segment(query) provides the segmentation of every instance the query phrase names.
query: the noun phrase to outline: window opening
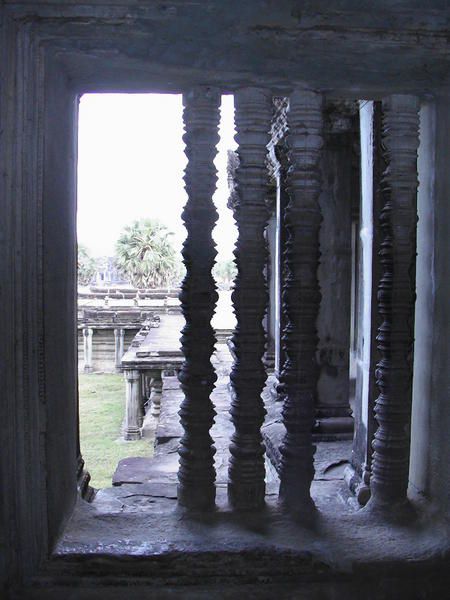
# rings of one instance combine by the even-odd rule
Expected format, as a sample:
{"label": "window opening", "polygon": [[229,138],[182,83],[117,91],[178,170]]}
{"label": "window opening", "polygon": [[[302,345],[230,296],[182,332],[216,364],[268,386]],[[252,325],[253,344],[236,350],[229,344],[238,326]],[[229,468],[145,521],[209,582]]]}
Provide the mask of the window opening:
{"label": "window opening", "polygon": [[[154,454],[155,433],[159,420],[162,385],[178,388],[176,375],[182,361],[179,340],[184,321],[178,297],[185,270],[180,252],[187,233],[181,218],[187,198],[182,177],[187,161],[183,139],[183,108],[181,95],[155,94],[85,94],[80,98],[78,156],[78,349],[80,449],[94,489],[105,488],[136,476],[135,469]],[[229,203],[228,171],[229,155],[235,150],[232,96],[223,96],[216,160],[217,188],[213,198],[219,218],[212,234],[217,247],[216,265],[213,272],[218,286],[219,298],[213,324],[218,341],[212,363],[221,376],[228,377],[231,360],[227,342],[234,325],[234,316],[231,309],[231,286],[234,275],[233,252],[236,229]],[[137,370],[125,362],[143,336],[150,334],[150,348],[144,344],[138,349],[156,355],[137,359],[148,364],[137,381],[133,379]],[[139,418],[130,421],[130,393],[139,403]],[[175,411],[169,419],[173,432],[177,430],[179,418]]]}

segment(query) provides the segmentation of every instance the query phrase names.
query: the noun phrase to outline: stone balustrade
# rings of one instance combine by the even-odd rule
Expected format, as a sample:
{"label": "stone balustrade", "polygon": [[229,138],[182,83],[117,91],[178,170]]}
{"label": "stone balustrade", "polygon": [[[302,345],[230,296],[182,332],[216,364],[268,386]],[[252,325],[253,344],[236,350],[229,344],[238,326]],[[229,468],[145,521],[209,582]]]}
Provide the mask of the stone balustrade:
{"label": "stone balustrade", "polygon": [[[269,89],[248,86],[235,91],[235,115],[238,149],[233,158],[232,207],[238,230],[235,252],[237,272],[232,299],[237,324],[229,343],[234,362],[230,373],[231,419],[234,429],[229,446],[228,497],[231,506],[239,510],[258,510],[265,506],[265,449],[262,431],[266,411],[262,397],[268,371],[267,352],[270,335],[275,343],[276,367],[276,398],[280,401],[283,438],[277,449],[280,505],[308,521],[315,509],[310,490],[314,475],[315,441],[351,436],[350,396],[351,238],[351,202],[346,200],[339,171],[351,172],[351,152],[344,152],[333,136],[348,134],[349,122],[355,116],[354,105],[326,105],[322,94],[312,89],[294,89],[288,98],[274,100]],[[201,86],[184,93],[184,117],[187,164],[184,178],[188,199],[182,215],[188,233],[182,250],[186,272],[180,294],[181,315],[167,312],[162,316],[165,329],[158,338],[151,330],[160,326],[161,318],[139,308],[85,307],[82,320],[85,371],[93,371],[92,342],[94,332],[109,324],[114,334],[115,367],[124,371],[127,386],[124,438],[132,441],[146,433],[145,419],[158,418],[165,370],[177,371],[184,397],[179,414],[184,433],[180,441],[178,502],[187,509],[204,510],[215,508],[215,447],[211,434],[215,413],[211,397],[217,377],[211,358],[218,338],[211,323],[219,296],[212,273],[216,254],[212,233],[218,216],[213,201],[217,177],[214,161],[218,139],[220,90]],[[361,224],[372,231],[363,248],[364,282],[359,282],[358,332],[359,352],[368,356],[364,368],[356,369],[355,434],[347,481],[362,505],[371,497],[367,511],[405,505],[408,477],[412,376],[418,127],[418,103],[413,96],[394,95],[377,104],[383,115],[383,127],[372,148],[364,148],[363,156],[374,152],[385,171],[376,178],[379,188],[361,199]],[[145,319],[125,355],[125,329]],[[268,247],[276,251],[275,277],[268,267]],[[268,201],[269,177],[276,181],[276,201]],[[275,216],[270,235],[275,239],[267,240],[270,209]],[[370,111],[361,103],[361,128]],[[374,361],[375,331],[378,325],[376,340],[381,359]],[[366,382],[376,380],[380,394],[375,399],[375,386]],[[369,406],[374,407],[376,422],[370,419]],[[163,338],[172,346],[164,348]],[[268,313],[272,320],[268,332]]]}
{"label": "stone balustrade", "polygon": [[[327,210],[325,195],[319,200],[323,187],[324,159],[324,96],[311,89],[295,89],[283,103],[285,120],[281,137],[288,134],[284,169],[273,168],[278,159],[270,135],[273,110],[271,90],[253,87],[235,91],[238,151],[234,167],[233,208],[239,234],[235,252],[237,273],[232,299],[237,322],[231,345],[234,361],[231,373],[231,419],[235,429],[231,439],[228,496],[231,505],[237,509],[252,510],[264,507],[265,486],[264,447],[261,432],[265,411],[261,395],[266,379],[264,357],[267,341],[264,325],[268,306],[266,225],[268,220],[267,193],[267,163],[269,146],[273,172],[287,174],[282,206],[278,198],[277,218],[284,226],[275,228],[283,273],[277,284],[281,343],[277,343],[278,394],[284,403],[282,413],[285,436],[280,448],[280,503],[289,511],[301,514],[306,520],[315,508],[309,492],[314,474],[314,436],[321,417],[319,432],[351,435],[352,427],[348,405],[349,381],[339,384],[346,394],[329,399],[333,386],[319,386],[320,374],[342,366],[340,378],[349,377],[351,252],[340,292],[346,306],[334,304],[333,289],[327,281],[319,282],[321,244],[328,247],[329,240],[320,237],[323,210]],[[383,180],[385,203],[381,218],[383,241],[379,260],[384,268],[378,294],[379,312],[383,319],[377,338],[382,357],[375,371],[381,393],[374,405],[379,428],[375,434],[373,463],[367,486],[373,487],[372,508],[392,500],[401,505],[406,499],[413,334],[411,328],[414,312],[414,272],[417,170],[417,100],[407,96],[392,96],[383,103],[385,112],[384,143],[388,163]],[[180,413],[185,436],[181,439],[178,502],[189,509],[211,509],[215,504],[214,442],[209,435],[215,413],[210,397],[216,378],[210,359],[216,342],[211,322],[217,300],[216,286],[211,274],[216,253],[211,233],[218,215],[212,201],[216,180],[214,161],[218,139],[219,92],[213,88],[198,87],[184,94],[187,166],[185,177],[188,200],[183,215],[188,233],[183,252],[186,274],[181,293],[182,312],[186,320],[181,339],[184,358],[179,377],[185,398]],[[347,323],[340,334],[344,344],[335,355],[319,346],[318,323],[324,336],[333,334],[333,325],[323,307],[343,315]],[[334,121],[333,134],[348,126],[348,114]],[[347,236],[351,236],[351,209],[345,222]],[[336,158],[346,168],[349,155]],[[338,225],[327,221],[328,232]],[[341,218],[339,207],[335,207],[336,219]],[[361,426],[357,422],[357,436],[361,437]],[[377,326],[373,317],[368,329]]]}

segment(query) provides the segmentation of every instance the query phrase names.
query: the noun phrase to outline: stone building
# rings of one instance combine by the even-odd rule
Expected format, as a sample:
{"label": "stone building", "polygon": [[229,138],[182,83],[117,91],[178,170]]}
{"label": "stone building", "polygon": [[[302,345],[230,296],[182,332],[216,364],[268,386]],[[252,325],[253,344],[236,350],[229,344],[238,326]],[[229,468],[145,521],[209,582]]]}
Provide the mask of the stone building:
{"label": "stone building", "polygon": [[[440,598],[448,594],[450,490],[449,307],[449,214],[450,208],[449,9],[447,0],[382,0],[376,4],[362,0],[327,1],[111,0],[4,0],[1,6],[0,139],[2,366],[3,403],[0,469],[0,590],[4,598],[234,598],[244,594],[256,598]],[[183,217],[188,233],[184,251],[187,273],[180,297],[186,323],[181,342],[186,359],[179,373],[184,395],[178,491],[159,498],[141,493],[139,509],[127,512],[114,503],[101,512],[80,497],[86,478],[78,444],[76,326],[76,172],[77,99],[83,92],[183,92],[187,165],[185,179],[188,201]],[[213,163],[218,136],[220,94],[234,93],[239,163],[237,171],[238,274],[233,299],[238,324],[233,339],[231,459],[228,480],[215,485],[214,450],[210,432],[215,413],[209,398],[216,379],[210,360],[215,338],[210,323],[217,297],[211,273],[215,252],[210,233],[217,217],[210,200],[217,180]],[[278,242],[285,261],[277,299],[282,327],[279,387],[283,396],[282,422],[286,432],[281,448],[279,489],[265,488],[262,436],[265,335],[262,323],[267,307],[265,228],[268,218],[264,194],[267,181],[267,149],[274,112],[273,98],[289,99],[286,172],[278,184]],[[349,484],[365,508],[342,501],[344,482],[313,482],[314,430],[318,394],[325,419],[347,417],[333,413],[325,374],[339,372],[341,356],[326,339],[341,324],[333,321],[341,310],[341,269],[326,257],[337,255],[350,240],[357,247],[354,282],[344,303],[353,308],[355,340],[345,342],[355,358],[355,435]],[[347,107],[353,105],[359,134],[357,168],[361,192],[349,239],[326,234],[343,215],[336,214],[334,172],[350,187],[353,163]],[[326,126],[331,107],[336,106],[335,142]],[[66,531],[76,528],[79,542],[71,544]],[[340,206],[351,217],[354,206]]]}
{"label": "stone building", "polygon": [[102,257],[98,259],[97,258],[96,271],[94,278],[96,285],[101,286],[111,286],[119,284],[130,284],[124,278],[117,267],[116,262],[114,257]]}
{"label": "stone building", "polygon": [[88,289],[78,289],[78,363],[79,371],[88,373],[93,371],[112,372],[121,371],[121,358],[144,323],[148,323],[153,327],[158,327],[161,314],[176,313],[180,312],[179,302],[177,298],[178,290],[157,289],[149,290],[121,286],[115,287],[92,287]]}

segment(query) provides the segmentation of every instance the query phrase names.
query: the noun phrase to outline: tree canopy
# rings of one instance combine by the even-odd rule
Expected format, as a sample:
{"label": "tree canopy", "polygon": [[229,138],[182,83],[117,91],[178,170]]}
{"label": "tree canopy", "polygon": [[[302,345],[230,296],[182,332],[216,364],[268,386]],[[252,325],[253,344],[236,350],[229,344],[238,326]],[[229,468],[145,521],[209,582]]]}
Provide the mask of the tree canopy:
{"label": "tree canopy", "polygon": [[228,259],[219,262],[214,266],[213,273],[218,284],[223,285],[229,286],[235,278],[237,273],[237,268],[234,261],[232,259]]}
{"label": "tree canopy", "polygon": [[78,283],[81,285],[88,285],[91,283],[94,276],[96,272],[97,266],[96,259],[92,257],[88,250],[85,246],[80,244],[78,247],[78,257],[77,261],[78,273]]}
{"label": "tree canopy", "polygon": [[138,288],[148,288],[168,285],[178,278],[177,257],[171,239],[172,234],[165,225],[154,219],[142,219],[135,221],[124,228],[116,244],[117,265],[134,286]]}

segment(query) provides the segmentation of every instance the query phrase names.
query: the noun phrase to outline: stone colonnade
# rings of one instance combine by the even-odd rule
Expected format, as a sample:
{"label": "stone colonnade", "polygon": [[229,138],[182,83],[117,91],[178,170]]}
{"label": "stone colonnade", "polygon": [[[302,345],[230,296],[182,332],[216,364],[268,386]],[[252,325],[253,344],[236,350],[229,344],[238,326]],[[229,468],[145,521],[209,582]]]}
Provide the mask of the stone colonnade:
{"label": "stone colonnade", "polygon": [[[286,270],[280,304],[286,317],[282,339],[285,359],[280,377],[284,398],[283,421],[287,432],[281,448],[280,500],[289,510],[307,512],[315,507],[310,495],[315,447],[312,435],[319,374],[317,319],[322,298],[318,279],[320,226],[321,158],[324,144],[322,95],[313,90],[297,89],[289,96],[288,201],[284,213],[287,237],[284,252]],[[379,508],[392,501],[405,502],[408,473],[414,303],[414,278],[418,131],[418,106],[415,98],[396,94],[382,101],[385,113],[383,135],[387,165],[383,177],[382,243],[380,257],[383,272],[378,291],[378,311],[382,319],[377,338],[382,357],[377,366],[376,375],[380,393],[375,403],[377,424],[371,469],[372,507]],[[233,298],[237,324],[232,342],[236,359],[231,374],[232,401],[231,414],[235,430],[231,440],[228,492],[230,504],[238,509],[256,509],[263,506],[265,491],[264,448],[260,431],[265,412],[261,394],[266,378],[263,360],[267,340],[262,322],[267,312],[266,251],[264,232],[268,217],[265,199],[267,147],[272,115],[272,94],[267,89],[247,88],[235,91],[238,151],[236,219],[239,233],[235,251],[238,272]],[[215,341],[211,320],[217,300],[217,292],[211,272],[216,254],[211,232],[218,217],[212,201],[216,183],[215,155],[218,138],[220,90],[201,86],[183,96],[187,163],[185,178],[188,199],[183,215],[187,231],[183,252],[186,274],[180,297],[186,324],[181,337],[185,360],[179,376],[184,395],[180,413],[185,436],[181,439],[178,496],[179,504],[192,509],[211,509],[215,503],[214,445],[210,433],[215,413],[210,397],[217,377],[210,361]],[[334,302],[327,289],[323,302]]]}
{"label": "stone colonnade", "polygon": [[[93,358],[93,340],[95,327],[83,327],[82,331],[83,335],[83,358],[84,366],[83,368],[84,372],[89,373],[93,371],[95,361]],[[113,329],[114,339],[114,366],[117,371],[121,371],[121,360],[125,350],[125,329],[122,327],[117,327]],[[98,335],[98,331],[104,332],[105,328],[98,330],[96,335]]]}

